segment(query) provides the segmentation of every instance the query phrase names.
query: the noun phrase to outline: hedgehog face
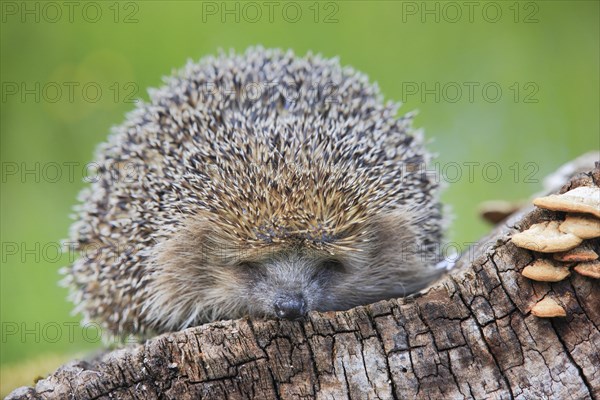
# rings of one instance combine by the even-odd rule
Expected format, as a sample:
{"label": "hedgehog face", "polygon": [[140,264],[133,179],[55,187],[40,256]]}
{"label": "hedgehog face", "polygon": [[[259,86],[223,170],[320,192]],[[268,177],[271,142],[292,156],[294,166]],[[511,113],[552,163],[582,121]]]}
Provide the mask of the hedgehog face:
{"label": "hedgehog face", "polygon": [[233,228],[228,228],[212,222],[207,218],[195,218],[154,248],[150,259],[151,271],[147,276],[142,313],[145,318],[145,324],[157,331],[180,329],[208,321],[246,316],[294,319],[302,317],[311,310],[326,310],[341,309],[336,300],[336,293],[343,299],[347,297],[338,289],[350,274],[343,261],[322,250],[317,250],[298,244],[272,244],[253,250],[246,244],[235,243],[231,235]]}
{"label": "hedgehog face", "polygon": [[246,316],[297,319],[304,316],[310,311],[336,311],[387,298],[404,296],[422,288],[439,274],[439,270],[418,268],[418,264],[431,264],[432,260],[422,259],[423,255],[429,254],[415,236],[414,225],[419,218],[418,209],[405,209],[381,214],[362,226],[362,235],[356,238],[355,246],[335,252],[336,240],[329,243],[330,252],[305,241],[291,240],[274,243],[263,243],[263,247],[253,249],[250,244],[234,240],[234,227],[215,223],[208,213],[190,219],[166,240],[153,249],[154,256],[150,261],[152,271],[147,279],[145,304],[142,311],[148,325],[159,331],[181,329],[208,321]]}
{"label": "hedgehog face", "polygon": [[296,319],[304,316],[310,310],[330,310],[334,306],[331,302],[336,282],[342,281],[345,273],[345,266],[341,261],[329,255],[314,251],[304,251],[300,248],[294,248],[279,252],[260,261],[244,261],[239,264],[239,274],[245,277],[246,295],[249,315],[271,316],[288,319]]}

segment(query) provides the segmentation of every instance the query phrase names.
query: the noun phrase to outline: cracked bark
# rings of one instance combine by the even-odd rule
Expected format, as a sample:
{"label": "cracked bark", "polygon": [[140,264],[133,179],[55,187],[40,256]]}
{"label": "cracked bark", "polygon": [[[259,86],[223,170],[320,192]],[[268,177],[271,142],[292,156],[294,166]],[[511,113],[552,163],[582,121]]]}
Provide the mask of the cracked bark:
{"label": "cracked bark", "polygon": [[[384,301],[343,312],[313,313],[304,322],[248,320],[218,322],[156,337],[143,344],[114,351],[93,362],[75,362],[65,365],[33,387],[16,389],[7,399],[239,399],[254,398],[295,399],[483,398],[487,399],[530,398],[591,399],[600,398],[600,286],[598,282],[574,273],[566,280],[552,284],[529,281],[519,273],[533,258],[533,252],[515,247],[510,240],[510,233],[550,217],[553,213],[528,207],[512,217],[462,256],[454,270],[425,293],[408,298]],[[568,314],[566,318],[540,319],[530,314],[531,307],[546,295],[552,295],[562,302]],[[560,193],[582,185],[600,184],[600,165],[593,170],[563,179]],[[600,240],[592,243],[600,252]]]}

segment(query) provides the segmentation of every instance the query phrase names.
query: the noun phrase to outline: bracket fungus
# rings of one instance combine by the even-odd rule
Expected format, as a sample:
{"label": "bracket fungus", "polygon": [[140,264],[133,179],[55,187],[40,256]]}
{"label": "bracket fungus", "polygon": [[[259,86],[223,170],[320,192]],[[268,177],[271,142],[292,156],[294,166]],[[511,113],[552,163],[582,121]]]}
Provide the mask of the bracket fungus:
{"label": "bracket fungus", "polygon": [[557,282],[562,280],[569,276],[570,274],[569,268],[565,266],[558,266],[548,259],[537,259],[531,264],[525,267],[522,272],[522,275],[528,278],[536,281],[551,282]]}
{"label": "bracket fungus", "polygon": [[578,214],[567,214],[565,221],[560,224],[559,229],[561,232],[574,234],[582,239],[590,239],[600,237],[600,219],[591,216]]}
{"label": "bracket fungus", "polygon": [[564,262],[570,263],[575,262],[584,262],[597,260],[599,256],[589,243],[583,243],[583,244],[575,248],[565,252],[554,253],[553,256],[554,260]]}
{"label": "bracket fungus", "polygon": [[600,218],[600,188],[587,186],[583,186],[574,189],[562,194],[556,195],[551,195],[534,199],[533,204],[541,208],[556,211],[562,211],[580,213],[589,213]]}
{"label": "bracket fungus", "polygon": [[[597,252],[593,249],[599,245],[597,239],[600,235],[600,188],[592,186],[581,186],[561,194],[542,197],[532,200],[535,206],[554,212],[549,214],[552,219],[533,224],[527,229],[512,236],[512,241],[516,246],[536,252],[548,254],[553,253],[551,258],[539,258],[522,270],[522,275],[532,280],[544,282],[558,282],[570,276],[570,268],[574,266],[574,271],[583,276],[595,279],[600,279],[600,263]],[[545,298],[536,304],[530,312],[539,317],[549,317],[566,316],[566,310],[552,298]]]}
{"label": "bracket fungus", "polygon": [[547,253],[551,253],[570,250],[579,245],[584,240],[574,234],[561,232],[559,229],[560,221],[547,221],[535,224],[528,229],[522,232],[513,235],[512,239],[513,243],[519,247],[539,252]]}
{"label": "bracket fungus", "polygon": [[551,317],[566,317],[566,312],[563,307],[559,304],[552,298],[545,298],[536,304],[535,304],[531,310],[532,314],[538,317],[550,318]]}
{"label": "bracket fungus", "polygon": [[600,261],[596,260],[591,262],[580,263],[575,266],[575,271],[584,276],[590,277],[591,278],[600,279]]}

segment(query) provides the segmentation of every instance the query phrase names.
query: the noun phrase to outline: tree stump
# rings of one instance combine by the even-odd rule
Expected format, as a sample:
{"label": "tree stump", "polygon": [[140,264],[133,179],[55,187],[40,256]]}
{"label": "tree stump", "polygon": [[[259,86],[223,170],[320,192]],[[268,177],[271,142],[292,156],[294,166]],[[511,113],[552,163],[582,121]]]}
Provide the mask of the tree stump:
{"label": "tree stump", "polygon": [[[534,253],[515,246],[510,239],[512,234],[537,222],[552,218],[553,213],[530,206],[518,212],[462,256],[452,271],[424,293],[406,298],[383,301],[343,312],[311,313],[305,321],[241,320],[217,322],[159,336],[144,343],[113,351],[92,362],[71,362],[31,387],[16,389],[7,399],[342,399],[430,398],[435,399],[500,399],[519,398],[593,399],[600,397],[600,281],[572,273],[568,279],[556,283],[534,282],[522,276],[520,271],[533,260]],[[531,307],[547,295],[557,298],[568,314],[563,318],[542,319],[530,314]],[[562,177],[561,193],[582,185],[600,186],[600,166],[597,162],[595,168],[571,177]],[[597,238],[590,243],[600,255],[600,242]]]}

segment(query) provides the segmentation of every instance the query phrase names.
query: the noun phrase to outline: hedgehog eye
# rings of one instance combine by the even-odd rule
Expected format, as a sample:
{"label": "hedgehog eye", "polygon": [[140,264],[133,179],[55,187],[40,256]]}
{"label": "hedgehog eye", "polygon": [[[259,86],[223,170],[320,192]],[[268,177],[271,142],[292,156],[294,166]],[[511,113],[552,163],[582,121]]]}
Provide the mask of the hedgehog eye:
{"label": "hedgehog eye", "polygon": [[261,263],[252,261],[241,261],[235,265],[236,273],[247,278],[250,282],[259,279],[263,279],[267,276],[266,272]]}
{"label": "hedgehog eye", "polygon": [[322,261],[320,265],[320,269],[322,270],[334,272],[344,272],[345,268],[344,264],[340,261],[336,259],[327,259]]}
{"label": "hedgehog eye", "polygon": [[237,264],[237,267],[245,269],[258,269],[260,265],[258,262],[246,261],[242,261]]}

